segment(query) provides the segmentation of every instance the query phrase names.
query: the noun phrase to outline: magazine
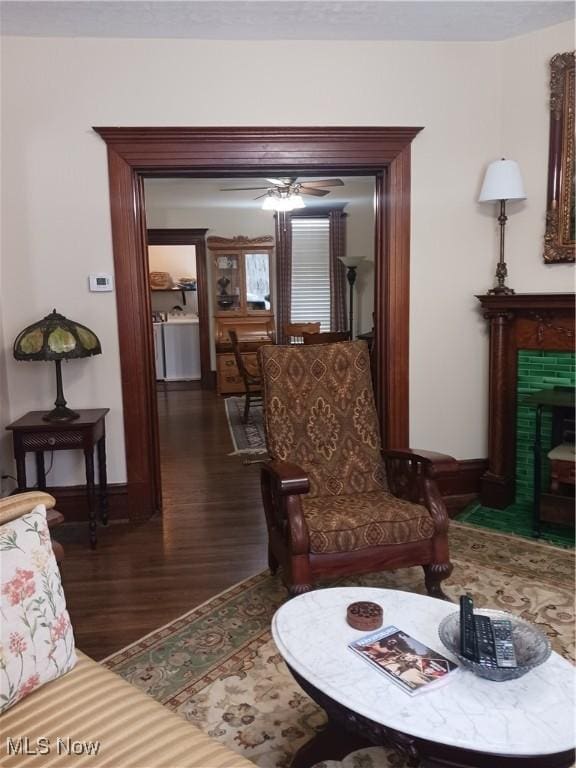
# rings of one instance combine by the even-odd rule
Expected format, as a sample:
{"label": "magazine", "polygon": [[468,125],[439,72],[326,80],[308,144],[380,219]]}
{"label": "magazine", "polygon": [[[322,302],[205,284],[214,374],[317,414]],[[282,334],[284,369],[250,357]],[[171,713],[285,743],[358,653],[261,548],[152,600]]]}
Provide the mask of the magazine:
{"label": "magazine", "polygon": [[349,644],[349,648],[373,666],[408,693],[414,694],[433,689],[441,682],[446,682],[457,669],[458,665],[443,656],[394,626],[387,626]]}

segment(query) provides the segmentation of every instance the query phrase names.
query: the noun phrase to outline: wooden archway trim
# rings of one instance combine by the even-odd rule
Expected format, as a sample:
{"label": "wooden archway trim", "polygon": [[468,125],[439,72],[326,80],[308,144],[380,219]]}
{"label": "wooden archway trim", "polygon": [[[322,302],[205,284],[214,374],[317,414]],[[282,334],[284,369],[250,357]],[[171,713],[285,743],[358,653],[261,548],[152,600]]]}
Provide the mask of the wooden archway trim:
{"label": "wooden archway trim", "polygon": [[152,333],[145,252],[146,239],[143,188],[143,176],[219,176],[296,174],[315,175],[342,173],[376,176],[375,205],[375,351],[376,397],[384,445],[407,448],[409,432],[408,385],[410,226],[410,144],[421,128],[412,127],[256,128],[94,128],[108,146],[109,183],[119,331],[126,449],[129,516],[135,520],[146,518],[161,507],[159,456],[153,365]]}

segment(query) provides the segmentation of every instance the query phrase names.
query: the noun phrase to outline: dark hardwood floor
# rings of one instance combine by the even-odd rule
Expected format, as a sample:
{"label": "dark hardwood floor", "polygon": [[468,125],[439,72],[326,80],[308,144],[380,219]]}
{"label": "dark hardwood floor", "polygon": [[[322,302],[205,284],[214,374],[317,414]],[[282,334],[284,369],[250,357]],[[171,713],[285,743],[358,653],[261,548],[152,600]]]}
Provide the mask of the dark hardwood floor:
{"label": "dark hardwood floor", "polygon": [[259,464],[244,465],[241,457],[226,455],[232,450],[223,399],[213,393],[198,390],[158,392],[164,514],[138,526],[119,523],[98,530],[98,549],[91,551],[88,546],[86,525],[77,524],[63,525],[53,533],[65,546],[65,558],[61,565],[64,588],[78,647],[93,658],[101,659],[180,615],[242,579],[253,575],[266,567],[266,532],[259,485]]}

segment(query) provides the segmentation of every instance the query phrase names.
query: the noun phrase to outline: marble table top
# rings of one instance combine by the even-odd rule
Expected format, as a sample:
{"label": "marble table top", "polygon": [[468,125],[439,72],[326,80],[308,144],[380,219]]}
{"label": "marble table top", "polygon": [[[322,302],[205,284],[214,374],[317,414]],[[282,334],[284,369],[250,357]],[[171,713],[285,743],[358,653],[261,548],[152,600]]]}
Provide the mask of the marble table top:
{"label": "marble table top", "polygon": [[368,633],[355,630],[346,623],[346,606],[356,600],[370,600],[382,606],[384,614],[383,626],[394,625],[432,648],[457,661],[443,646],[437,634],[437,627],[442,618],[458,609],[458,605],[417,594],[395,590],[354,587],[315,590],[290,600],[277,611],[272,621],[272,634],[279,651],[289,666],[316,688],[344,706],[380,724],[412,736],[465,749],[496,754],[521,756],[554,754],[574,748],[575,742],[574,710],[575,670],[571,664],[555,653],[542,665],[518,679],[505,682],[488,681],[460,668],[450,680],[435,689],[411,696],[347,648],[348,643]]}

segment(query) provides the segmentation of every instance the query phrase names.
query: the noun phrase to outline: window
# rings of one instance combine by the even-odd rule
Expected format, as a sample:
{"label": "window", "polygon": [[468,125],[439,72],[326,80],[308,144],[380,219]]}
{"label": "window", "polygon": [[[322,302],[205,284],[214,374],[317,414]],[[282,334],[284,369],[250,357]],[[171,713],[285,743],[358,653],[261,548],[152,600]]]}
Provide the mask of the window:
{"label": "window", "polygon": [[330,224],[328,217],[292,217],[291,221],[292,249],[291,322],[321,322],[321,331],[331,331]]}

